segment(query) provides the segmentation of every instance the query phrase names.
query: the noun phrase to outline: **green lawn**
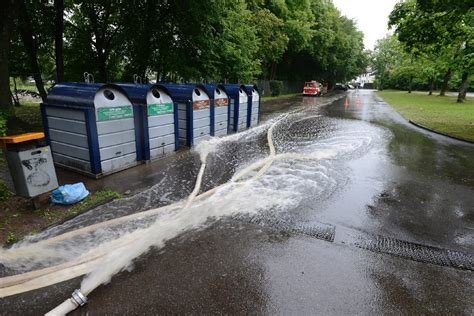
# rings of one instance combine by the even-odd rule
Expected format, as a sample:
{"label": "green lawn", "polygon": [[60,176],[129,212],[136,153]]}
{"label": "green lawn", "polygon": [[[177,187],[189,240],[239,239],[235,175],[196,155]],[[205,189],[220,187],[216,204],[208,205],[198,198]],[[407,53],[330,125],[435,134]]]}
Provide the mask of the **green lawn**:
{"label": "green lawn", "polygon": [[409,94],[405,91],[399,91],[385,90],[377,92],[379,95],[405,118],[432,129],[447,134],[469,140],[474,141],[474,100],[468,98],[465,102],[460,104],[456,102],[457,97],[441,97],[436,95],[428,96],[427,93],[416,93]]}
{"label": "green lawn", "polygon": [[0,209],[3,209],[0,213],[0,247],[3,245],[11,244],[21,239],[26,235],[35,234],[53,224],[62,222],[97,206],[115,199],[122,198],[122,195],[114,191],[106,189],[101,191],[92,192],[87,198],[73,206],[51,205],[36,210],[32,209],[32,204],[29,199],[13,196],[3,201],[0,201]]}
{"label": "green lawn", "polygon": [[262,97],[262,101],[266,101],[280,99],[286,98],[294,96],[297,96],[303,94],[300,92],[296,93],[294,93],[282,94],[278,96],[266,96]]}
{"label": "green lawn", "polygon": [[21,106],[14,108],[16,120],[8,125],[8,135],[30,132],[39,132],[43,131],[41,114],[40,109],[39,103],[33,102],[22,102]]}
{"label": "green lawn", "polygon": [[[25,90],[26,90],[38,93],[38,88],[37,90],[35,82],[24,81],[20,81],[22,80],[18,78],[16,80],[16,86],[18,91]],[[10,86],[12,93],[14,90],[14,86],[13,79],[10,79]],[[46,90],[51,87],[51,84],[46,83],[46,81],[45,79],[44,85]]]}

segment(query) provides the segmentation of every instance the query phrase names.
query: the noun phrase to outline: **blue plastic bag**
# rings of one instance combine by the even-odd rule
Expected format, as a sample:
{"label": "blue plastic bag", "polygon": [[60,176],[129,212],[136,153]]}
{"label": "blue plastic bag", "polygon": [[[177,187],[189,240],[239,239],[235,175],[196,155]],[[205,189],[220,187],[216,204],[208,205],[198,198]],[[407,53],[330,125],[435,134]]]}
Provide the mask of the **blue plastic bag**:
{"label": "blue plastic bag", "polygon": [[60,204],[67,205],[74,204],[83,200],[89,195],[89,191],[87,190],[82,182],[74,184],[68,184],[61,186],[56,189],[52,191],[51,197],[51,202],[55,204]]}

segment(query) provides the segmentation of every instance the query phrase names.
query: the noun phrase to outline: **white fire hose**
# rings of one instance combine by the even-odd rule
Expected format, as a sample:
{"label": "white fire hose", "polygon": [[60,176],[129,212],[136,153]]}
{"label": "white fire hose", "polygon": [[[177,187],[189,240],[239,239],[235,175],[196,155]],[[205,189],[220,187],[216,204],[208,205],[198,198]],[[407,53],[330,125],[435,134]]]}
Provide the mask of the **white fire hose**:
{"label": "white fire hose", "polygon": [[[124,240],[119,239],[108,242],[88,252],[75,260],[54,266],[17,275],[0,278],[0,297],[5,297],[25,292],[44,287],[64,281],[89,273],[102,259],[110,250],[128,246],[139,238],[139,233],[135,238]],[[199,194],[206,165],[204,156],[196,181],[194,188],[184,205],[182,201],[162,207],[129,215],[95,224],[56,236],[21,248],[15,249],[16,255],[30,253],[38,250],[38,246],[47,245],[102,228],[126,222],[131,220],[144,218],[155,215],[164,210],[182,205],[182,210],[187,209],[194,201],[210,196],[225,184],[216,187],[203,193]],[[305,155],[293,153],[276,154],[273,138],[273,129],[280,121],[289,115],[285,115],[272,124],[267,132],[267,139],[270,152],[268,157],[256,162],[245,168],[233,177],[231,182],[242,183],[238,181],[254,170],[259,170],[249,181],[254,181],[263,175],[275,160],[289,159],[314,160],[331,157],[327,154],[315,155]],[[87,303],[87,297],[79,290],[75,290],[70,298],[45,315],[64,315]],[[304,117],[308,119],[312,117]]]}

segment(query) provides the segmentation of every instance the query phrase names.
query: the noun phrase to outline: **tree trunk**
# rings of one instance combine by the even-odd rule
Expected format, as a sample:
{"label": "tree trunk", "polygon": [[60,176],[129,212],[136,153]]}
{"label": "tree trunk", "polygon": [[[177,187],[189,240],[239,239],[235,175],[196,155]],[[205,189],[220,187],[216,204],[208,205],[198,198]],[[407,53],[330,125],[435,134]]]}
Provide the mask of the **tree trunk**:
{"label": "tree trunk", "polygon": [[14,89],[14,93],[12,93],[12,96],[14,103],[15,106],[20,106],[20,102],[19,100],[17,86],[16,82],[16,78],[14,77],[13,76]]}
{"label": "tree trunk", "polygon": [[465,102],[464,101],[466,97],[467,91],[469,87],[469,73],[466,71],[464,71],[462,75],[462,81],[458,96],[457,101],[459,103]]}
{"label": "tree trunk", "polygon": [[429,95],[431,96],[433,94],[434,82],[434,78],[431,78],[430,81]]}
{"label": "tree trunk", "polygon": [[[410,75],[409,82],[408,93],[411,94],[412,92],[413,79],[413,75],[411,74]],[[410,59],[410,73],[414,73],[413,72],[414,57],[413,54],[411,54]]]}
{"label": "tree trunk", "polygon": [[101,82],[108,82],[107,67],[106,63],[107,57],[105,54],[100,51],[101,49],[97,48],[98,52],[97,51],[98,70],[98,80]]}
{"label": "tree trunk", "polygon": [[10,46],[11,34],[16,11],[15,8],[15,0],[8,0],[3,2],[3,9],[0,10],[0,81],[0,110],[10,114],[13,113],[13,107],[10,88],[9,67],[8,52],[9,54]]}
{"label": "tree trunk", "polygon": [[451,78],[452,74],[452,70],[453,69],[449,68],[444,76],[443,83],[440,92],[439,96],[445,96],[446,91],[447,91],[449,81]]}
{"label": "tree trunk", "polygon": [[30,17],[26,5],[25,0],[18,1],[19,17],[19,22],[20,32],[26,52],[30,60],[30,66],[32,74],[36,84],[37,89],[43,101],[45,101],[47,96],[41,74],[40,68],[38,62],[38,48],[36,38],[34,35]]}
{"label": "tree trunk", "polygon": [[277,63],[276,62],[272,62],[271,68],[270,79],[270,80],[274,80],[276,76],[277,67]]}
{"label": "tree trunk", "polygon": [[64,82],[64,69],[63,48],[63,44],[64,22],[64,0],[54,0],[55,12],[55,52],[56,74],[56,82]]}

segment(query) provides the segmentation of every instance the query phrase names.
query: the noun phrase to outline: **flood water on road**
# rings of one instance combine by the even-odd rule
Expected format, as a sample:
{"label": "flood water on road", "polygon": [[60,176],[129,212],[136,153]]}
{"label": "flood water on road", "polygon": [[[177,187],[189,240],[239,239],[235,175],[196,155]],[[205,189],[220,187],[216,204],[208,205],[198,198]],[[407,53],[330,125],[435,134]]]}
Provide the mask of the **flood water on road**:
{"label": "flood water on road", "polygon": [[[137,260],[131,273],[123,272],[113,278],[111,283],[92,292],[89,304],[74,313],[81,314],[129,313],[136,314],[169,313],[344,313],[444,313],[471,314],[474,310],[474,276],[464,265],[472,263],[474,242],[474,146],[427,133],[409,125],[373,92],[361,90],[326,106],[319,106],[321,98],[293,98],[264,109],[267,122],[256,129],[219,144],[208,156],[201,192],[228,182],[235,174],[251,164],[268,156],[267,129],[275,121],[274,141],[276,154],[323,155],[317,159],[276,159],[265,173],[244,190],[224,189],[211,201],[198,203],[192,211],[200,213],[198,225],[187,226],[174,238]],[[176,154],[172,163],[156,176],[154,187],[124,201],[116,201],[39,235],[37,241],[98,222],[168,204],[185,198],[192,191],[201,160],[195,152]],[[80,278],[50,287],[10,297],[0,302],[1,312],[22,314],[47,311],[66,298],[82,282]],[[98,238],[118,238],[126,230],[149,227],[150,220],[124,224],[119,231],[106,231],[103,236],[94,235],[69,252],[72,257],[91,247]],[[24,263],[26,271],[33,268]]]}

